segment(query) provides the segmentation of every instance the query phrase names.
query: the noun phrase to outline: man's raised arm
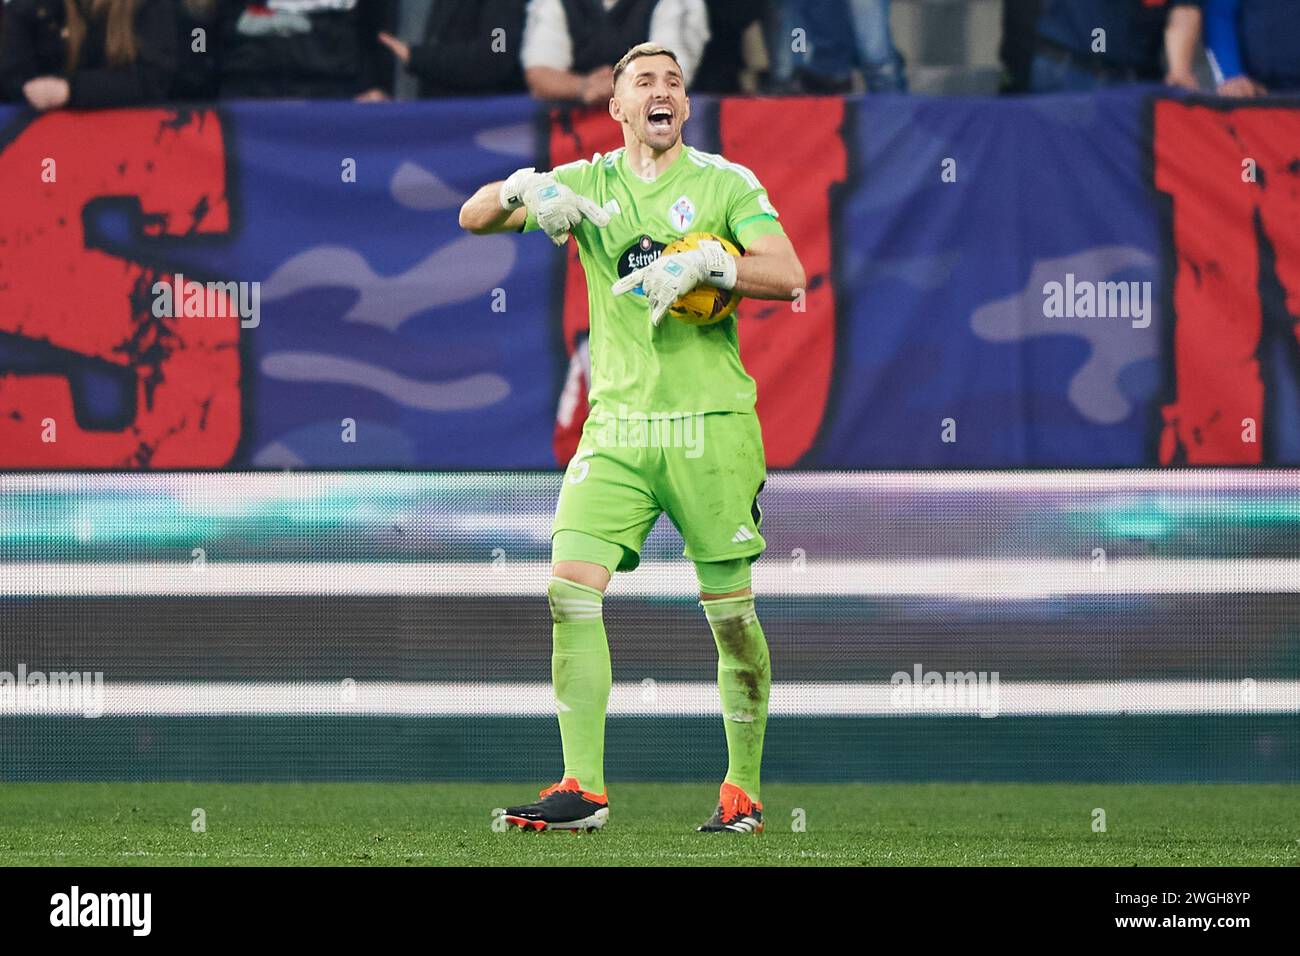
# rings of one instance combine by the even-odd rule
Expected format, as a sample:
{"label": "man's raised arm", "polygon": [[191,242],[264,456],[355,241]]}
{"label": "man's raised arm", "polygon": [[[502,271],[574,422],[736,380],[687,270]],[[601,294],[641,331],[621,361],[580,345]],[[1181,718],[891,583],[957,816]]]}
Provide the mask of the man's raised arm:
{"label": "man's raised arm", "polygon": [[530,166],[516,171],[506,180],[487,184],[478,190],[461,208],[459,218],[461,227],[475,234],[483,234],[522,230],[530,211],[539,226],[557,246],[563,246],[569,237],[570,231],[585,219],[600,227],[609,223],[609,215],[592,201],[559,182],[552,173],[540,173]]}
{"label": "man's raised arm", "polygon": [[528,213],[525,208],[505,209],[501,204],[500,197],[503,181],[496,181],[483,186],[462,205],[459,216],[460,227],[474,234],[479,235],[522,230]]}

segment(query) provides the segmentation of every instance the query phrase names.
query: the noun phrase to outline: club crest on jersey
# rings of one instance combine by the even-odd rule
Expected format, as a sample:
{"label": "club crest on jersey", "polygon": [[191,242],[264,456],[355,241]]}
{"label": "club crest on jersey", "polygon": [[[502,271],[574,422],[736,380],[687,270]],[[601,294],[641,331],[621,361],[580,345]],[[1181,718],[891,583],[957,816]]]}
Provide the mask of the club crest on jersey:
{"label": "club crest on jersey", "polygon": [[674,229],[684,233],[696,217],[696,211],[694,205],[687,195],[683,195],[674,202],[669,211],[669,220]]}
{"label": "club crest on jersey", "polygon": [[[616,264],[617,272],[620,278],[654,262],[659,256],[665,247],[665,243],[656,242],[647,235],[642,235],[629,247],[620,254]],[[632,292],[637,295],[644,295],[644,291],[638,286]]]}

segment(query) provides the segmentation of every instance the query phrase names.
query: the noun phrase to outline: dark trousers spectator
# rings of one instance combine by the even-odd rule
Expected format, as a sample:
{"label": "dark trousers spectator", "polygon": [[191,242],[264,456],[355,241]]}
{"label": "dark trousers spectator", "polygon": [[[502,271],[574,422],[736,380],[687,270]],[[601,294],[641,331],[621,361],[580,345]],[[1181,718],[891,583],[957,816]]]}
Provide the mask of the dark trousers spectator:
{"label": "dark trousers spectator", "polygon": [[1003,0],[1002,11],[1003,22],[999,56],[1004,71],[1001,89],[1003,93],[1023,93],[1030,89],[1032,66],[1036,42],[1036,27],[1042,4],[1041,0]]}
{"label": "dark trousers spectator", "polygon": [[181,0],[177,3],[178,49],[178,66],[171,94],[173,98],[184,100],[213,100],[219,95],[219,59],[218,0]]}
{"label": "dark trousers spectator", "polygon": [[737,3],[732,0],[706,0],[710,37],[694,81],[694,91],[722,94],[734,94],[741,91],[740,74],[744,66],[743,35],[754,23],[763,21],[765,11],[762,3],[749,4]]}

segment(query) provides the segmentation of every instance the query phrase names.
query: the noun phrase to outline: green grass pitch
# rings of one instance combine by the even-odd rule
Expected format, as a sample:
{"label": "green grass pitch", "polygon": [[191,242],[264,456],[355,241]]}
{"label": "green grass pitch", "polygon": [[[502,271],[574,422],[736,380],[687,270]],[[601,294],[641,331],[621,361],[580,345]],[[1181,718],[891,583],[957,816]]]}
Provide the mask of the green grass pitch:
{"label": "green grass pitch", "polygon": [[[693,833],[711,810],[717,789],[705,784],[612,784],[610,824],[597,834],[496,832],[491,810],[532,796],[537,786],[502,784],[246,784],[198,783],[60,784],[0,784],[0,861],[10,865],[849,865],[1300,865],[1300,785],[770,784],[764,791],[767,832],[757,837]],[[206,832],[193,832],[194,811],[200,807],[206,816]],[[1094,832],[1094,811],[1105,810],[1105,832]]]}

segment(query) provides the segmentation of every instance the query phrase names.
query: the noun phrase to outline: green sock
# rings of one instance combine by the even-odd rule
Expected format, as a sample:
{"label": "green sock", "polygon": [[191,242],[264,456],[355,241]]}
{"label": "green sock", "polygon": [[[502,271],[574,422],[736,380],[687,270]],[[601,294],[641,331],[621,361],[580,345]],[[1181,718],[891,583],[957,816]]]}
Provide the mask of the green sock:
{"label": "green sock", "polygon": [[742,789],[752,800],[759,801],[760,771],[771,680],[770,661],[767,643],[755,612],[753,595],[743,597],[702,601],[719,653],[718,681],[729,757],[728,771],[724,781]]}
{"label": "green sock", "polygon": [[553,619],[552,675],[565,762],[564,778],[576,777],[583,790],[604,794],[603,759],[606,709],[612,684],[610,656],[602,615],[602,591],[553,576],[548,587],[548,597]]}

